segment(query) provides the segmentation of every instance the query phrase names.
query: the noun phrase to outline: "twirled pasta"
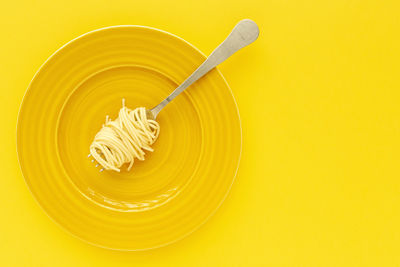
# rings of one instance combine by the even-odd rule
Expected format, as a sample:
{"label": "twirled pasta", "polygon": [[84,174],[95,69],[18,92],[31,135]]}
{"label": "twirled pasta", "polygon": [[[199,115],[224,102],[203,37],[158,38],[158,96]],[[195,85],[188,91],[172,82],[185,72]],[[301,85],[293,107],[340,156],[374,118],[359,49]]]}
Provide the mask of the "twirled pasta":
{"label": "twirled pasta", "polygon": [[108,115],[102,129],[96,135],[90,147],[90,153],[97,162],[106,170],[112,170],[120,172],[120,168],[124,163],[129,163],[128,172],[134,163],[134,159],[144,160],[145,151],[153,151],[151,146],[156,140],[160,131],[160,126],[155,120],[148,118],[144,107],[140,107],[132,110],[125,106],[125,101],[123,98],[122,103],[122,108],[120,109],[118,118],[114,120],[110,120]]}

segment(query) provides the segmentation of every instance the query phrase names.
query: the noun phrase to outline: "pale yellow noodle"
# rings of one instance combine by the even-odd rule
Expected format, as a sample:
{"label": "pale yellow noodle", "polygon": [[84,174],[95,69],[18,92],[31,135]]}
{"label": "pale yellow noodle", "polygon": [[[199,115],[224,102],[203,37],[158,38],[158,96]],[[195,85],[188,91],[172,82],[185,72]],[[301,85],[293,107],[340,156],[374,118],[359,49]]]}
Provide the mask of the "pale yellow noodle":
{"label": "pale yellow noodle", "polygon": [[125,106],[125,100],[122,100],[122,107],[119,112],[119,117],[115,120],[110,120],[108,115],[102,129],[96,135],[90,147],[90,153],[97,162],[106,170],[113,170],[119,172],[122,165],[129,162],[128,172],[134,163],[134,159],[144,160],[145,151],[153,151],[151,146],[156,140],[160,131],[160,126],[156,121],[148,118],[144,107],[140,107],[132,110]]}

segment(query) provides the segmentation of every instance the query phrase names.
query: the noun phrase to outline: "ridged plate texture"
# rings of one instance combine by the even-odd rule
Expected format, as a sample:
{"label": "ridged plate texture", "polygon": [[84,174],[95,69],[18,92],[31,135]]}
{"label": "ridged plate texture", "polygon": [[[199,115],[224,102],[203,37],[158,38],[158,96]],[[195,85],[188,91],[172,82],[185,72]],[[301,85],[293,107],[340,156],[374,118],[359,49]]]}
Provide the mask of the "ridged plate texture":
{"label": "ridged plate texture", "polygon": [[47,60],[34,77],[24,97],[18,120],[17,135],[17,147],[20,165],[29,188],[41,206],[52,219],[75,236],[93,244],[111,249],[132,250],[143,250],[165,245],[180,239],[192,232],[207,220],[221,204],[229,190],[235,177],[241,153],[241,131],[239,115],[234,98],[226,82],[219,71],[215,69],[180,95],[161,112],[157,119],[161,127],[160,137],[154,145],[155,152],[146,154],[146,161],[136,161],[131,171],[127,172],[125,167],[121,173],[105,171],[101,173],[87,157],[90,143],[108,115],[115,119],[124,97],[129,108],[142,106],[151,108],[161,101],[205,60],[205,56],[190,44],[176,36],[153,28],[136,26],[118,26],[97,30],[78,37],[61,48]]}

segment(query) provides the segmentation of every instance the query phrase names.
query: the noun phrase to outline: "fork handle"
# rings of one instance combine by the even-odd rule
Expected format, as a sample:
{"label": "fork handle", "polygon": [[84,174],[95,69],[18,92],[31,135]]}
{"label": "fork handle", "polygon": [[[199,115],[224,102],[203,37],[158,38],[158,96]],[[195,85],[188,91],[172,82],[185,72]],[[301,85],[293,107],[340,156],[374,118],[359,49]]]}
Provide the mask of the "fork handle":
{"label": "fork handle", "polygon": [[257,24],[253,21],[249,19],[244,19],[237,24],[229,35],[210,55],[183,83],[179,86],[165,99],[158,105],[151,110],[155,118],[162,108],[166,106],[170,102],[178,95],[188,87],[202,77],[212,69],[224,61],[237,51],[253,42],[257,39],[259,34],[259,30]]}

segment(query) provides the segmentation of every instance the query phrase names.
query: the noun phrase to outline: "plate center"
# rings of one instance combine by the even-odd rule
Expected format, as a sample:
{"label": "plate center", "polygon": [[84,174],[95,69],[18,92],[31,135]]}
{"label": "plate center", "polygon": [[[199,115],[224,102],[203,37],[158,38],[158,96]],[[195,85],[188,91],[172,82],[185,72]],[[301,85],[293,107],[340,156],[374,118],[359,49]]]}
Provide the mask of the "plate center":
{"label": "plate center", "polygon": [[132,109],[139,107],[152,108],[172,92],[177,87],[176,83],[158,71],[140,66],[116,66],[96,73],[85,79],[73,92],[65,102],[58,121],[57,134],[57,141],[59,157],[70,180],[85,197],[104,207],[125,212],[142,211],[157,207],[169,201],[180,192],[195,174],[201,152],[202,136],[201,124],[194,104],[189,95],[185,93],[178,97],[161,112],[157,119],[160,124],[161,129],[159,138],[153,146],[155,152],[146,152],[145,161],[135,161],[131,171],[126,170],[127,165],[121,166],[121,172],[105,171],[100,173],[98,168],[86,157],[89,153],[89,147],[95,135],[101,128],[108,114],[112,120],[118,116],[118,112],[122,105],[122,99],[125,98],[127,106]]}

